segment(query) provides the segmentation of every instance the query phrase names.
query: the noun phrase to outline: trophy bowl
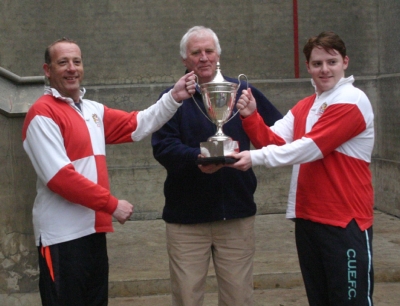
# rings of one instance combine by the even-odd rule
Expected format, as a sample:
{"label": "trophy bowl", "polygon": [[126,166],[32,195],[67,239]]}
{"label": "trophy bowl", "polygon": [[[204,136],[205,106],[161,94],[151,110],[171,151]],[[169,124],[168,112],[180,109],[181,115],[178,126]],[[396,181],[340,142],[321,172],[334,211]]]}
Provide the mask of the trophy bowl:
{"label": "trophy bowl", "polygon": [[208,115],[211,121],[217,126],[217,130],[216,134],[208,138],[208,141],[222,141],[227,140],[231,138],[223,133],[223,125],[230,119],[233,109],[235,105],[235,101],[238,84],[229,82],[219,83],[212,82],[200,85],[204,105]]}

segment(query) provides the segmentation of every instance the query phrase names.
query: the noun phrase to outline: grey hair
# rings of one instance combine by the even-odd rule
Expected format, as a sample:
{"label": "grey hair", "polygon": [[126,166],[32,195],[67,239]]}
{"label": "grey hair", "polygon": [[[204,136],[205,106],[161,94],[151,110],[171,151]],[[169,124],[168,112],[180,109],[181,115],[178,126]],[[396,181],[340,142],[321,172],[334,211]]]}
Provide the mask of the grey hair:
{"label": "grey hair", "polygon": [[214,41],[216,47],[216,51],[219,57],[221,53],[221,48],[220,46],[218,37],[212,29],[204,27],[205,26],[195,26],[191,28],[190,28],[182,38],[180,44],[180,54],[183,59],[187,58],[186,50],[187,52],[187,45],[190,37],[194,35],[200,36],[211,35]]}

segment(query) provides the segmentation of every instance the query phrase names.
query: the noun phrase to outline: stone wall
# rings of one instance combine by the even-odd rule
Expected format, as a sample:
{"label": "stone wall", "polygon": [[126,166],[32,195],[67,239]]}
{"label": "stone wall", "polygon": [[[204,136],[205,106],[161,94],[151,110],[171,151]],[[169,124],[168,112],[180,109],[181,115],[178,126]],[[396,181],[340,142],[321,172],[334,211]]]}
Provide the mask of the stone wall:
{"label": "stone wall", "polygon": [[[86,97],[110,106],[128,110],[145,108],[155,102],[160,92],[179,78],[185,71],[179,57],[179,39],[189,27],[200,24],[213,28],[220,38],[222,50],[221,67],[225,75],[236,76],[243,73],[285,114],[299,99],[312,93],[301,50],[307,38],[324,30],[334,30],[345,39],[350,59],[349,73],[355,76],[357,86],[364,90],[370,98],[375,112],[376,138],[372,164],[376,203],[377,208],[400,217],[399,185],[400,169],[399,97],[400,59],[397,55],[400,45],[398,16],[400,12],[400,2],[396,0],[323,1],[317,0],[298,1],[298,41],[294,44],[293,1],[238,0],[201,2],[182,0],[143,0],[135,1],[125,0],[51,1],[6,0],[0,2],[0,67],[19,77],[41,76],[44,48],[56,39],[65,36],[75,39],[81,47],[84,56]],[[43,84],[11,80],[2,75],[0,79],[0,107],[7,112],[0,112],[0,160],[2,167],[0,190],[0,294],[21,293],[37,290],[37,267],[31,220],[31,212],[35,191],[35,173],[22,148],[21,137],[23,118],[13,114],[8,101],[32,103],[41,93]],[[107,155],[112,191],[117,197],[126,199],[135,204],[135,219],[159,219],[163,205],[162,187],[166,171],[153,159],[149,138],[137,143],[107,147]],[[256,197],[260,214],[284,212],[289,184],[290,167],[271,169],[256,167],[259,184]],[[300,78],[295,80],[295,66],[297,55],[300,61]],[[294,53],[295,45],[300,48],[299,54]]]}

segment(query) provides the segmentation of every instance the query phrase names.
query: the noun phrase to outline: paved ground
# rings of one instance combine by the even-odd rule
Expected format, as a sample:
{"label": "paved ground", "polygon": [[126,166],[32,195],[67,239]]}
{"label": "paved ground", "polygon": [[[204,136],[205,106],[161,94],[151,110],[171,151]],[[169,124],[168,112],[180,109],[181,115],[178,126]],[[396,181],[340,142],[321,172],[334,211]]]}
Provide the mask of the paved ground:
{"label": "paved ground", "polygon": [[[308,305],[306,295],[303,287],[296,287],[296,288],[256,290],[254,298],[255,300],[255,306],[302,306]],[[374,301],[375,306],[400,306],[400,283],[377,283],[375,288]],[[171,299],[169,295],[160,295],[158,296],[137,297],[131,298],[116,298],[110,299],[109,306],[171,306]],[[207,293],[204,302],[204,306],[216,306],[218,305],[216,293]]]}
{"label": "paved ground", "polygon": [[[150,221],[129,221],[125,225],[115,224],[115,233],[108,234],[108,244],[110,267],[110,280],[109,284],[110,306],[123,306],[127,305],[138,306],[163,306],[170,305],[168,261],[165,244],[165,224],[161,219]],[[294,223],[286,220],[283,214],[256,216],[256,253],[254,262],[255,306],[267,306],[271,305],[284,306],[298,306],[307,305],[306,299],[296,253],[294,239]],[[374,301],[376,306],[400,305],[400,219],[377,211],[375,217],[373,245],[374,249],[375,288]],[[37,293],[29,294],[8,295],[0,294],[0,305],[15,306],[31,306],[40,305],[40,300]],[[207,281],[207,292],[203,306],[213,306],[217,304],[215,273],[211,264]]]}
{"label": "paved ground", "polygon": [[[109,235],[110,277],[110,297],[119,297],[110,300],[110,306],[129,305],[170,305],[168,261],[165,245],[165,226],[162,220],[137,221],[115,226],[116,232]],[[282,213],[273,215],[261,215],[256,217],[256,251],[254,267],[254,274],[256,291],[255,296],[256,305],[307,305],[306,298],[297,259],[294,240],[294,224],[286,219]],[[400,219],[380,212],[376,210],[375,215],[374,235],[373,244],[376,288],[374,298],[376,306],[400,305]],[[215,274],[211,263],[207,282],[208,292],[205,299],[204,305],[217,305]]]}

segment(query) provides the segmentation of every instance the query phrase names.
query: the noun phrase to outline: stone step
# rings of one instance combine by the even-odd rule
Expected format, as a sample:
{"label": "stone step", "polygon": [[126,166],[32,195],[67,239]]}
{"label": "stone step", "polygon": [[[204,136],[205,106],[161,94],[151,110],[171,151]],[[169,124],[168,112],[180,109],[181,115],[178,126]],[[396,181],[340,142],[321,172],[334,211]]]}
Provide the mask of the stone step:
{"label": "stone step", "polygon": [[[308,305],[308,303],[304,287],[296,287],[294,288],[264,289],[257,289],[254,293],[254,306],[295,306]],[[380,282],[375,285],[373,300],[375,306],[398,306],[400,299],[400,282],[394,282],[388,283]],[[109,299],[109,306],[171,306],[171,295],[153,295],[151,296],[112,298]],[[218,306],[218,297],[217,293],[206,293],[205,296],[203,306]]]}
{"label": "stone step", "polygon": [[[169,282],[168,257],[166,252],[165,231],[165,223],[161,220],[148,220],[146,221],[130,221],[122,225],[115,223],[115,232],[108,235],[108,250],[110,266],[109,293],[109,306],[144,306],[151,305],[164,306],[171,305]],[[294,223],[285,219],[284,214],[271,214],[256,216],[256,251],[254,265],[255,306],[283,305],[290,306],[307,305],[307,301],[296,254],[294,235]],[[374,302],[376,306],[399,305],[400,297],[400,219],[376,210],[373,239],[375,280]],[[20,294],[0,294],[0,305],[21,306],[40,305],[39,292]],[[208,273],[206,292],[204,306],[217,306],[217,289],[214,270],[211,262]]]}
{"label": "stone step", "polygon": [[[130,221],[122,225],[115,223],[115,233],[108,234],[108,249],[110,268],[109,294],[111,298],[135,297],[170,294],[169,281],[168,258],[166,250],[165,233],[165,223],[161,220],[149,220],[145,221]],[[256,252],[254,262],[254,283],[256,289],[263,290],[302,287],[303,285],[295,247],[294,234],[294,223],[285,219],[284,214],[271,214],[269,215],[257,215],[256,220]],[[375,218],[373,244],[374,256],[375,282],[400,282],[400,230],[400,219],[381,212],[375,211]],[[214,270],[211,262],[208,273],[206,290],[210,293],[216,292],[217,288]]]}
{"label": "stone step", "polygon": [[[254,293],[254,306],[294,306],[307,305],[307,297],[303,286],[291,288],[263,289],[256,289]],[[168,294],[160,294],[158,295],[138,296],[109,298],[109,306],[171,306],[171,296]],[[373,298],[375,306],[398,306],[400,299],[400,282],[377,282],[375,286],[374,294]],[[0,305],[11,306],[28,306],[41,305],[40,297],[38,293],[30,293],[28,294],[14,294],[10,295],[4,294],[0,294]],[[206,292],[204,299],[203,306],[218,306],[218,295],[214,292]]]}

